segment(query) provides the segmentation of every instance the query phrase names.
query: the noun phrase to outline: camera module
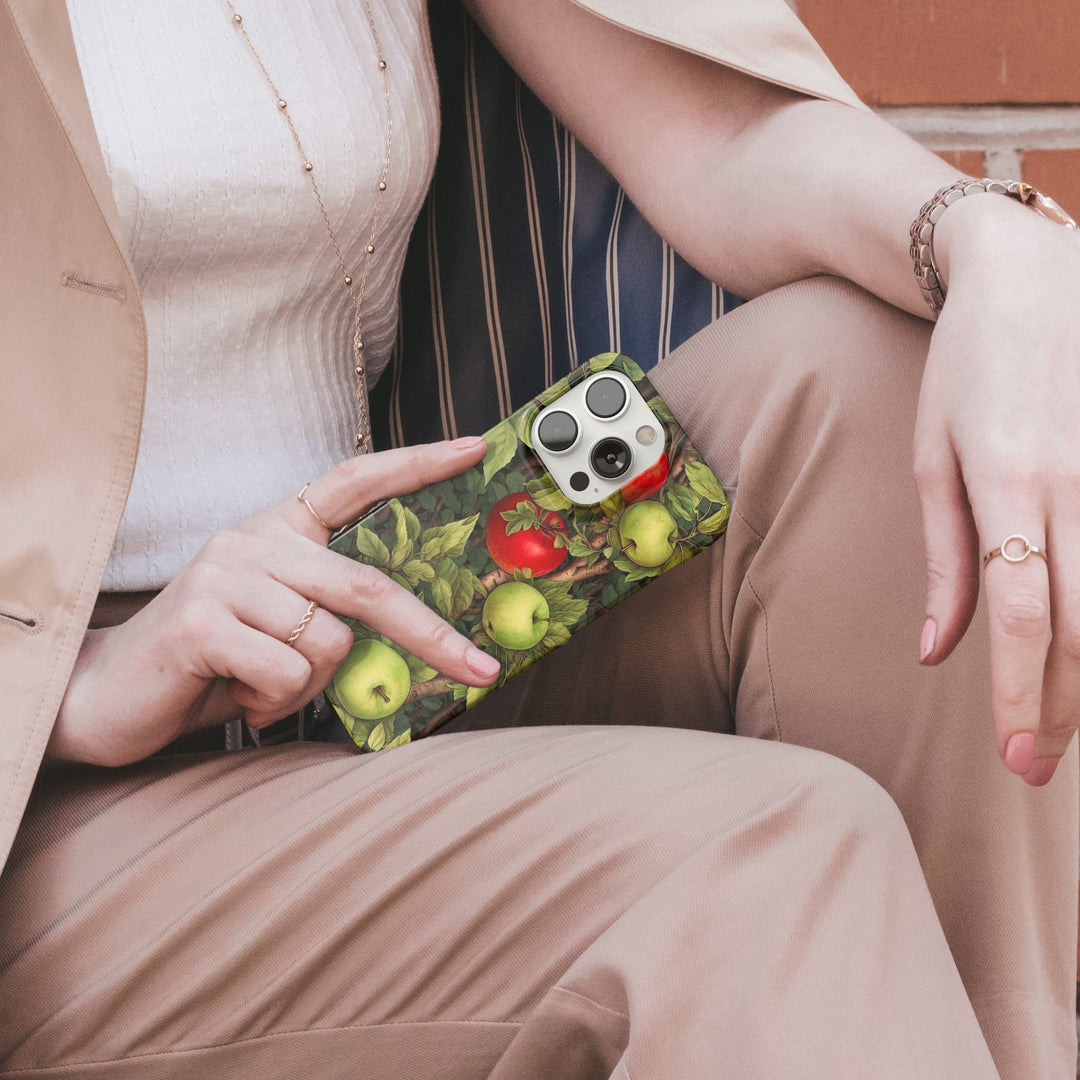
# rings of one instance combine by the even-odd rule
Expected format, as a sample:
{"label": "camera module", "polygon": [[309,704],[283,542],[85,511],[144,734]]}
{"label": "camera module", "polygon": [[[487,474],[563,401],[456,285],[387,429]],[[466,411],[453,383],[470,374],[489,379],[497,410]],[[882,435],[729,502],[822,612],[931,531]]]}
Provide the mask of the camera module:
{"label": "camera module", "polygon": [[627,444],[621,439],[610,437],[599,441],[593,448],[590,455],[590,464],[594,471],[600,476],[606,479],[614,479],[622,475],[629,469],[631,462],[631,453]]}
{"label": "camera module", "polygon": [[536,429],[537,438],[544,447],[553,453],[561,453],[573,448],[578,438],[578,425],[573,416],[563,410],[556,410],[543,415]]}
{"label": "camera module", "polygon": [[585,403],[590,412],[599,419],[610,420],[621,414],[628,401],[627,391],[618,379],[610,377],[597,376],[589,380],[585,395]]}

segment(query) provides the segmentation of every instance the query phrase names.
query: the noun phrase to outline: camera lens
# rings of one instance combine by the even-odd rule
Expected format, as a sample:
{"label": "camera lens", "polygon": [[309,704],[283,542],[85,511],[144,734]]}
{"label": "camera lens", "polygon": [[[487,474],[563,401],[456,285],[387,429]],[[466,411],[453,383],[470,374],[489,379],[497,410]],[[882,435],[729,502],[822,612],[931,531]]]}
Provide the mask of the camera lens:
{"label": "camera lens", "polygon": [[607,438],[600,441],[592,450],[590,456],[590,462],[592,467],[597,474],[606,479],[613,479],[619,477],[629,469],[631,461],[630,449],[623,440],[616,438]]}
{"label": "camera lens", "polygon": [[553,452],[564,452],[568,450],[576,443],[578,436],[578,426],[576,421],[568,412],[558,410],[544,414],[536,429],[538,439],[545,448]]}
{"label": "camera lens", "polygon": [[616,378],[597,376],[590,380],[585,396],[586,406],[593,415],[600,419],[612,419],[621,413],[627,401],[627,393],[623,385]]}

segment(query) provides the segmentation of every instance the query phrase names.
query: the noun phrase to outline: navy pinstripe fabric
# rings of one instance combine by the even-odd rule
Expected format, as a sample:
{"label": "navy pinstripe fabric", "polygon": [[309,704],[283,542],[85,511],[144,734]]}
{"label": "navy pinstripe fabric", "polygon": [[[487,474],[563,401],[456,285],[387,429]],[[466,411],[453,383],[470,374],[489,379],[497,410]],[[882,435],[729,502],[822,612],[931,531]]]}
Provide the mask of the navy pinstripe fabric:
{"label": "navy pinstripe fabric", "polygon": [[647,369],[677,345],[740,301],[702,277],[664,243],[602,166],[553,117],[522,83],[454,0],[432,0],[430,15],[442,100],[442,141],[434,182],[414,232],[404,271],[399,339],[392,362],[372,392],[372,413],[376,445],[398,445],[483,431],[594,353],[610,350],[624,351]]}

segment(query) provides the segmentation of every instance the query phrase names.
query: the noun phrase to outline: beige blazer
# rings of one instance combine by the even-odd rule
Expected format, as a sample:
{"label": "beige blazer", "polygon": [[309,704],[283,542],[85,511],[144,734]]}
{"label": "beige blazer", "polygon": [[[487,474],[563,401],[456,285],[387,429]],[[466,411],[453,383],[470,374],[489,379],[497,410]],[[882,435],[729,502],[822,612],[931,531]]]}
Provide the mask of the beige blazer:
{"label": "beige blazer", "polygon": [[[146,334],[140,300],[80,75],[64,0],[0,0],[0,351],[4,375],[0,388],[0,789],[0,864],[6,860],[86,627],[128,491],[139,441],[146,372]],[[782,0],[686,0],[661,6],[650,0],[576,0],[601,17],[768,80],[815,96],[859,104]]]}

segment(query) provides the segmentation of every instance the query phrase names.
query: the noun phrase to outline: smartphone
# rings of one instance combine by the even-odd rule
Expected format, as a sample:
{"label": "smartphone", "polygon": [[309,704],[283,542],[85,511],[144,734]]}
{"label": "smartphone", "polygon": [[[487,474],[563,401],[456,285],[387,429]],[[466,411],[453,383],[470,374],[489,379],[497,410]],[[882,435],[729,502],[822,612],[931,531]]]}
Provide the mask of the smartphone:
{"label": "smartphone", "polygon": [[606,353],[592,358],[486,433],[487,451],[481,463],[457,476],[382,503],[331,539],[330,549],[375,566],[412,592],[503,665],[497,682],[479,689],[449,678],[362,622],[346,619],[356,642],[325,692],[356,746],[367,752],[397,746],[430,733],[568,641],[573,633],[633,592],[702,551],[726,530],[731,505],[722,487],[637,364],[622,354]]}

